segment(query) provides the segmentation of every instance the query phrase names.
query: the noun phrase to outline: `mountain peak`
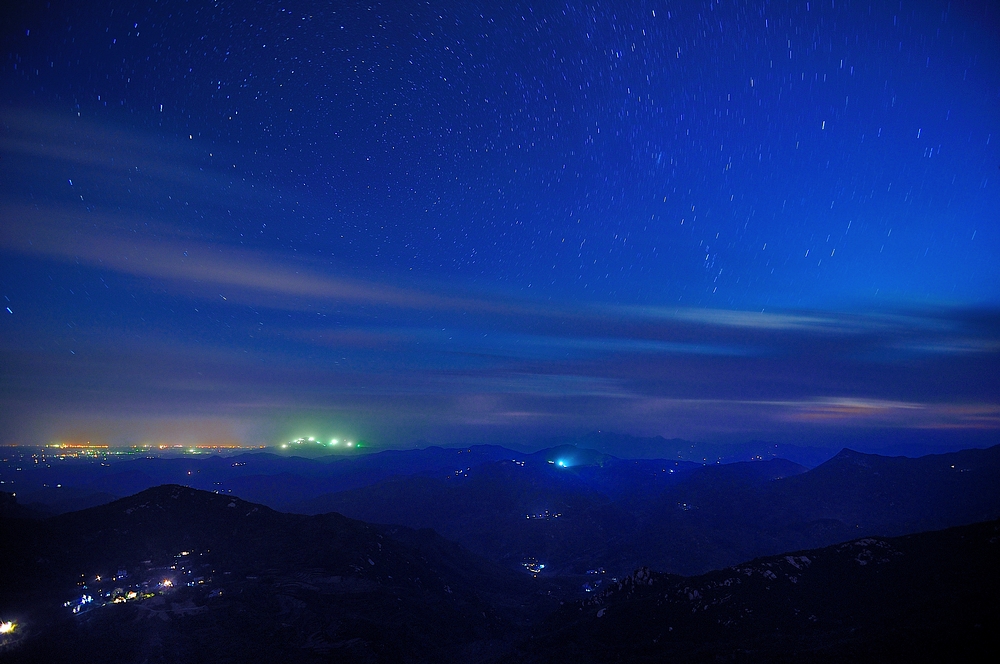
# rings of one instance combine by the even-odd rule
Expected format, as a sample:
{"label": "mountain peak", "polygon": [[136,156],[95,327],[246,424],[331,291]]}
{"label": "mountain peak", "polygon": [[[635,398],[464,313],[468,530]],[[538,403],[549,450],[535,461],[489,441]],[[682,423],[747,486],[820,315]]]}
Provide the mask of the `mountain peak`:
{"label": "mountain peak", "polygon": [[880,456],[875,454],[869,454],[861,452],[845,447],[826,463],[841,463],[846,462],[857,465],[867,466],[869,461]]}
{"label": "mountain peak", "polygon": [[[150,488],[133,495],[102,505],[84,510],[79,513],[89,513],[96,518],[115,519],[114,515],[122,513],[130,520],[145,521],[150,518],[166,518],[227,521],[237,514],[244,516],[270,514],[274,512],[271,508],[228,495],[193,488],[177,484],[166,484]],[[55,518],[65,520],[73,520],[73,512]],[[99,513],[104,517],[96,517]]]}

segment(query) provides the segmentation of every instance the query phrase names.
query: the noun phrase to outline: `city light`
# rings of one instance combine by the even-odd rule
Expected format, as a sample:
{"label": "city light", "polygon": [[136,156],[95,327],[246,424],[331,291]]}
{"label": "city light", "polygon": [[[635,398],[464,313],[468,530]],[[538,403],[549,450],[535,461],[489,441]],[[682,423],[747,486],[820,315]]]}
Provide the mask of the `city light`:
{"label": "city light", "polygon": [[315,445],[321,448],[326,447],[336,447],[359,448],[363,447],[362,443],[339,438],[331,438],[328,443],[323,441],[326,439],[318,439],[314,436],[305,436],[279,444],[280,449],[286,449],[308,447]]}
{"label": "city light", "polygon": [[0,634],[8,634],[13,632],[16,627],[16,623],[12,621],[8,621],[4,622],[0,622]]}

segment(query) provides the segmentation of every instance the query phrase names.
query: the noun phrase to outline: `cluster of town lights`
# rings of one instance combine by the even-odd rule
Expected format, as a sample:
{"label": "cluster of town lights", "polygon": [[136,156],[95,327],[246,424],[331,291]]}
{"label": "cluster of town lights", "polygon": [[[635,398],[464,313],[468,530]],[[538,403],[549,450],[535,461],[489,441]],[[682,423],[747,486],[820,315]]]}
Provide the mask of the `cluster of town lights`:
{"label": "cluster of town lights", "polygon": [[147,443],[117,446],[111,446],[104,444],[94,444],[88,441],[87,443],[55,442],[46,444],[44,453],[61,458],[74,457],[125,456],[141,454],[148,454],[154,451],[195,455],[206,454],[220,454],[232,453],[244,450],[264,450],[267,445],[247,445],[232,443],[203,443],[194,444],[164,443]]}
{"label": "cluster of town lights", "polygon": [[3,622],[0,622],[0,634],[8,634],[13,632],[16,627],[16,623],[12,621],[7,621]]}

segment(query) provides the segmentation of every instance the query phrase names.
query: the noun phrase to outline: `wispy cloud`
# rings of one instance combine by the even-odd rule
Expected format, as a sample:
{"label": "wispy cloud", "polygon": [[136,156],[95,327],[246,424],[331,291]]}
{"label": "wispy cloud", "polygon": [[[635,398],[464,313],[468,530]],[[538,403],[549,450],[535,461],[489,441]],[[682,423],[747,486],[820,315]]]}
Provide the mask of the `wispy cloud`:
{"label": "wispy cloud", "polygon": [[333,274],[331,266],[222,243],[190,238],[174,227],[137,218],[80,212],[56,206],[44,207],[6,204],[0,207],[0,250],[155,280],[155,289],[168,288],[189,297],[291,311],[314,310],[319,306],[342,304],[413,311],[440,311],[455,314],[500,315],[519,319],[522,329],[550,330],[555,321],[573,334],[556,333],[495,335],[492,339],[466,335],[467,348],[490,353],[504,345],[506,353],[585,352],[672,353],[715,355],[751,355],[769,351],[768,344],[785,344],[789,334],[820,339],[829,335],[866,335],[876,338],[875,347],[886,353],[896,350],[932,354],[995,352],[1000,346],[1000,330],[963,330],[961,321],[948,316],[947,312],[850,314],[834,312],[777,313],[586,304],[545,303],[492,293],[451,292],[437,284],[406,286]]}
{"label": "wispy cloud", "polygon": [[1000,403],[975,403],[903,402],[873,399],[840,397],[769,403],[777,409],[782,420],[841,426],[876,426],[899,428],[924,429],[1000,429]]}
{"label": "wispy cloud", "polygon": [[400,288],[381,283],[322,274],[313,266],[282,261],[269,254],[230,246],[170,238],[156,240],[134,233],[129,237],[124,227],[142,228],[141,220],[133,220],[131,224],[124,219],[95,215],[88,218],[60,209],[8,205],[0,209],[0,248],[45,259],[75,263],[134,276],[150,277],[185,287],[192,294],[206,299],[231,298],[251,304],[296,309],[303,305],[294,300],[277,301],[274,297],[390,306],[407,309],[459,309],[476,305],[472,302],[413,289]]}
{"label": "wispy cloud", "polygon": [[[0,117],[5,174],[29,168],[44,191],[35,198],[8,186],[0,190],[0,253],[27,262],[79,266],[89,274],[114,275],[158,305],[141,314],[163,317],[141,329],[118,322],[129,316],[93,316],[76,310],[71,321],[51,324],[60,312],[39,310],[29,324],[25,306],[3,319],[0,339],[1,417],[24,420],[24,413],[144,412],[152,419],[223,413],[232,423],[307,411],[346,414],[376,430],[414,431],[413,420],[431,427],[586,426],[693,436],[723,432],[771,431],[786,425],[814,431],[854,428],[992,430],[1000,427],[1000,315],[930,308],[901,311],[745,311],[534,299],[517,292],[359,273],[342,264],[251,243],[187,219],[185,210],[164,212],[144,192],[130,193],[136,181],[169,199],[195,200],[228,214],[276,204],[278,193],[225,175],[215,156],[196,141],[157,138],[66,119],[5,111]],[[210,339],[168,316],[178,302],[223,321]],[[63,172],[84,173],[92,196],[124,201],[119,207],[82,200]]]}
{"label": "wispy cloud", "polygon": [[725,310],[719,309],[685,308],[680,307],[670,308],[646,306],[619,308],[626,315],[646,317],[657,320],[676,321],[700,325],[777,331],[782,330],[808,330],[827,329],[833,331],[844,331],[848,328],[842,318],[813,312],[807,314]]}

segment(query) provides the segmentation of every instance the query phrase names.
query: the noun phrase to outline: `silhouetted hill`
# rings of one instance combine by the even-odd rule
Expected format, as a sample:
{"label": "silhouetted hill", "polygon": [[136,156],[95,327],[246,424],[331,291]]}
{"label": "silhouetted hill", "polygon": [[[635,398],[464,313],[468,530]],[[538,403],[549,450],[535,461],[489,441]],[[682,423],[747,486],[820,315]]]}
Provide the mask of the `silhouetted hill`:
{"label": "silhouetted hill", "polygon": [[1000,447],[915,458],[864,455],[846,450],[812,470],[782,459],[703,466],[682,462],[627,460],[565,446],[516,459],[460,469],[445,477],[409,477],[325,496],[293,506],[304,513],[338,512],[367,521],[431,528],[483,556],[512,566],[531,558],[547,564],[547,573],[580,573],[600,566],[617,575],[642,564],[676,573],[695,574],[781,551],[818,547],[864,535],[896,535],[987,520],[1000,517]]}
{"label": "silhouetted hill", "polygon": [[562,468],[542,460],[523,459],[485,464],[455,472],[445,478],[419,477],[401,478],[371,486],[326,496],[299,507],[302,511],[317,512],[334,511],[351,514],[353,518],[383,523],[398,523],[416,528],[428,527],[496,561],[515,567],[530,558],[545,561],[549,573],[579,573],[603,563],[602,555],[634,525],[628,514],[615,509],[609,498],[591,487],[570,468]]}
{"label": "silhouetted hill", "polygon": [[[689,484],[706,492],[718,490],[729,496],[736,486],[750,490],[761,483],[805,471],[803,467],[784,460],[750,462],[708,467],[688,462],[657,460],[622,460],[590,450],[564,446],[514,459],[461,469],[444,478],[410,477],[325,496],[292,507],[305,513],[337,512],[376,523],[397,523],[416,528],[428,527],[488,558],[515,566],[533,558],[547,565],[545,574],[580,574],[599,567],[624,573],[654,554],[648,549],[636,549],[636,532],[647,509],[644,504],[672,490]],[[696,550],[691,555],[702,557]]]}
{"label": "silhouetted hill", "polygon": [[949,526],[993,519],[1000,515],[1000,487],[996,480],[1000,475],[1000,446],[914,458],[878,456],[845,449],[832,459],[804,475],[772,486],[774,500],[796,506],[803,519],[834,518],[852,527],[887,535],[944,528]]}
{"label": "silhouetted hill", "polygon": [[1000,518],[1000,486],[993,479],[1000,476],[1000,446],[991,448],[912,458],[869,455],[846,450],[811,471],[752,486],[716,483],[695,477],[665,490],[659,497],[631,506],[639,524],[629,548],[648,553],[648,566],[683,574],[699,573],[758,556],[804,548],[818,547],[864,535],[892,536]]}
{"label": "silhouetted hill", "polygon": [[821,549],[762,558],[696,577],[680,577],[641,569],[587,601],[567,604],[547,620],[509,661],[528,662],[804,662],[994,661],[1000,637],[1000,521],[896,538],[864,538]]}
{"label": "silhouetted hill", "polygon": [[[307,516],[284,514],[228,496],[168,484],[112,503],[43,520],[0,519],[0,538],[5,544],[0,555],[0,610],[4,616],[18,616],[24,643],[0,655],[2,661],[103,661],[114,651],[116,661],[303,661],[404,661],[409,658],[452,660],[470,648],[500,647],[515,623],[529,619],[546,601],[533,600],[530,579],[508,572],[470,554],[431,532],[372,526],[334,514]],[[85,614],[74,616],[60,604],[90,594],[98,604],[131,590],[151,597],[93,608],[94,603],[80,605]]]}

